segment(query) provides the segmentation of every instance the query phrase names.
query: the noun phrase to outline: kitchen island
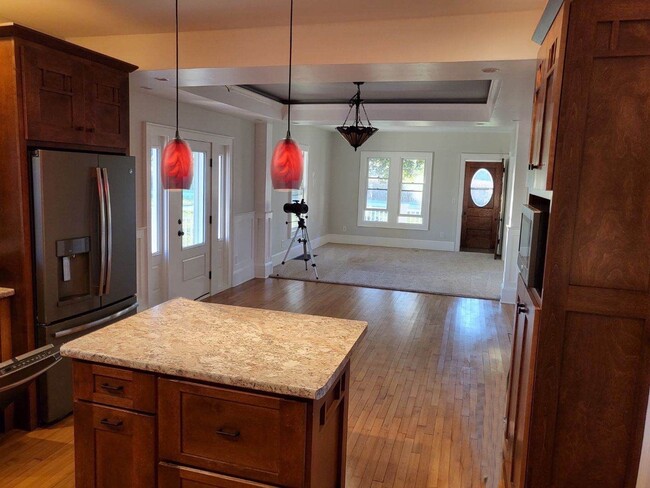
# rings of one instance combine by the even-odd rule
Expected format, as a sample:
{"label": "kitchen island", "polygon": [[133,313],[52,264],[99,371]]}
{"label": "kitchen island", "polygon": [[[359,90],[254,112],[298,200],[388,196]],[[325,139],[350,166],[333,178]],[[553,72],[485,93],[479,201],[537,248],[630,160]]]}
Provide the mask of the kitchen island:
{"label": "kitchen island", "polygon": [[77,487],[179,487],[344,487],[350,354],[368,329],[365,322],[311,316],[175,299],[69,343],[61,348],[61,354],[74,359],[75,466]]}

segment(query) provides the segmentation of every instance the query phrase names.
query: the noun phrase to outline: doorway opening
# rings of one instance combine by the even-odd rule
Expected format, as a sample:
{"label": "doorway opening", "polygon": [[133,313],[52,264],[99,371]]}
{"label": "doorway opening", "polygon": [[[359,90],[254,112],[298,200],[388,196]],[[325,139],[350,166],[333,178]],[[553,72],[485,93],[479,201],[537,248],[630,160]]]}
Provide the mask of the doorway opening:
{"label": "doorway opening", "polygon": [[194,164],[194,173],[191,187],[187,190],[163,190],[160,175],[161,154],[165,145],[174,135],[174,128],[147,123],[145,129],[146,133],[147,189],[147,230],[148,252],[146,306],[153,306],[175,297],[182,297],[195,300],[201,299],[231,287],[232,274],[230,237],[231,233],[231,172],[232,138],[194,131],[181,130],[181,137],[189,143],[192,149]]}

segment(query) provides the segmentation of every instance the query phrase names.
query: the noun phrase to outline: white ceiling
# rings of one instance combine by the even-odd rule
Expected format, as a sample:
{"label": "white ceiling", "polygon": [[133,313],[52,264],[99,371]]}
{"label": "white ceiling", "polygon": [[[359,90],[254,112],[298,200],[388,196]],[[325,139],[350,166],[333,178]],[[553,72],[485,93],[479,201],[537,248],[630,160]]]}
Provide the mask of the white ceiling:
{"label": "white ceiling", "polygon": [[[174,0],[1,0],[0,5],[0,16],[17,23],[61,37],[73,37],[172,32],[174,28]],[[295,24],[324,24],[367,20],[371,21],[521,11],[543,9],[547,0],[295,0]],[[288,25],[289,0],[180,0],[181,31],[215,30]]]}

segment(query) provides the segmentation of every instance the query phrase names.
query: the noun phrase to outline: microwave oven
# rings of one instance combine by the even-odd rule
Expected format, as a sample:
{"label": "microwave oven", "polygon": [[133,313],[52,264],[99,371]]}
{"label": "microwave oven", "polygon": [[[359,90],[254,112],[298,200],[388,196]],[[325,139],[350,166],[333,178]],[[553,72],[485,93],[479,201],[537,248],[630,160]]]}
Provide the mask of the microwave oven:
{"label": "microwave oven", "polygon": [[519,246],[517,262],[518,268],[523,280],[527,287],[536,289],[541,292],[543,281],[547,231],[548,223],[548,212],[542,209],[534,207],[530,205],[524,205],[522,211]]}

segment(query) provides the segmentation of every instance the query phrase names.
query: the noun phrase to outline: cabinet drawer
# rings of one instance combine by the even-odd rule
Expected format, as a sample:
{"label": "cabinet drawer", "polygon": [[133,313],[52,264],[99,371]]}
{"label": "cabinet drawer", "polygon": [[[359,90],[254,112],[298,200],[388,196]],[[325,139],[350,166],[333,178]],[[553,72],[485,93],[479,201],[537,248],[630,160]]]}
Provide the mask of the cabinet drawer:
{"label": "cabinet drawer", "polygon": [[151,374],[120,368],[75,361],[73,365],[73,372],[75,389],[74,391],[75,399],[150,413],[155,413],[156,404],[155,400],[156,386],[155,376]]}
{"label": "cabinet drawer", "polygon": [[261,482],[291,487],[304,486],[304,476],[306,433],[306,403],[174,380],[160,379],[158,384],[159,398],[158,405],[159,419],[160,459],[167,460]]}
{"label": "cabinet drawer", "polygon": [[167,463],[160,463],[158,471],[158,488],[201,488],[206,487],[229,488],[272,488],[271,485],[262,484],[255,482],[234,478],[228,476],[175,465]]}
{"label": "cabinet drawer", "polygon": [[130,488],[150,488],[155,485],[155,417],[119,409],[77,401],[74,406],[75,473],[77,487]]}

